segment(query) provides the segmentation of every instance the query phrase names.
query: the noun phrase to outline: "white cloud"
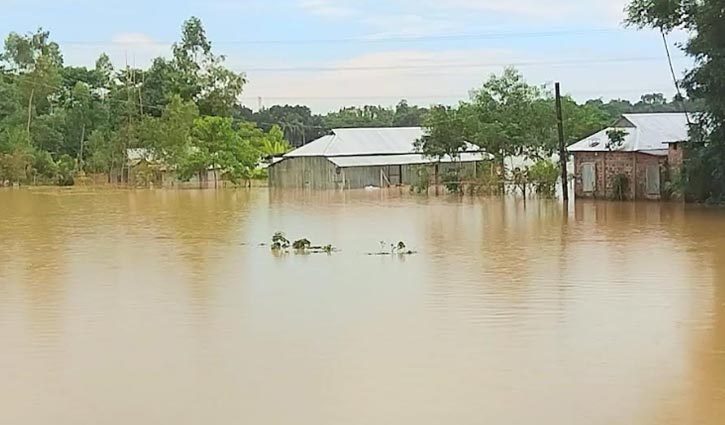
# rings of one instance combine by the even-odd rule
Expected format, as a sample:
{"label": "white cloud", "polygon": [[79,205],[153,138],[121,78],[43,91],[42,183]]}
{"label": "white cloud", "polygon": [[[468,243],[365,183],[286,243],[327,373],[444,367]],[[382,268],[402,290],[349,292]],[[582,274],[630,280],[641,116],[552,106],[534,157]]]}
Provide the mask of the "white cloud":
{"label": "white cloud", "polygon": [[[586,62],[587,58],[602,59],[589,53],[567,58],[558,58],[562,63],[553,63],[548,53],[497,49],[465,49],[442,51],[412,50],[373,52],[334,62],[295,65],[337,69],[297,72],[250,72],[248,85],[243,96],[245,105],[257,108],[257,97],[262,97],[264,105],[284,103],[309,105],[316,113],[334,110],[346,105],[378,104],[392,106],[403,97],[416,104],[427,105],[436,103],[453,104],[467,98],[470,90],[479,86],[493,73],[500,73],[507,64],[517,65],[531,84],[541,85],[561,81],[565,92],[580,100],[600,97],[638,99],[641,94],[652,92],[662,92],[669,96],[673,95],[673,89],[665,58],[661,61],[645,61],[629,64],[625,62]],[[677,69],[683,69],[688,60],[677,59]]]}
{"label": "white cloud", "polygon": [[[249,106],[256,107],[258,96],[263,98],[265,105],[280,103],[294,103],[307,104],[317,111],[334,110],[344,105],[357,104],[375,104],[392,105],[403,97],[408,98],[413,103],[427,104],[436,103],[453,103],[467,95],[469,89],[477,85],[487,74],[498,69],[462,68],[455,71],[455,76],[451,78],[439,75],[451,70],[447,67],[471,62],[471,57],[490,62],[506,62],[512,57],[509,51],[488,49],[474,50],[454,50],[443,52],[435,52],[419,50],[406,50],[371,53],[325,64],[313,65],[336,68],[340,70],[279,73],[249,72],[250,83],[244,92],[245,101]],[[435,68],[440,64],[446,64],[446,69]]]}
{"label": "white cloud", "polygon": [[127,63],[133,67],[148,67],[155,57],[169,56],[171,45],[155,41],[152,37],[142,33],[130,32],[115,34],[108,43],[91,43],[87,44],[63,43],[62,47],[65,61],[70,64],[92,66],[99,55],[104,52],[110,57],[115,67],[123,67]]}

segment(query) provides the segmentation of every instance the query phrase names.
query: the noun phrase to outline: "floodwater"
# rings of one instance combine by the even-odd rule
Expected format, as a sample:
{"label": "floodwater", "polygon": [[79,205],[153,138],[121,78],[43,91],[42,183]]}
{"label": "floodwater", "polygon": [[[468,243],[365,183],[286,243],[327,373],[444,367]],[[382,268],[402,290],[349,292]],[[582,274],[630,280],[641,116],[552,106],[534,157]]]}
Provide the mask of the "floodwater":
{"label": "floodwater", "polygon": [[[682,424],[721,425],[725,419],[725,211],[673,205],[578,202],[565,213],[556,202],[414,196],[381,192],[300,194],[262,191],[0,191],[0,425],[302,424],[552,424]],[[276,256],[260,245],[278,230],[342,249],[335,254]],[[364,255],[380,249],[379,241],[403,241],[420,253],[409,257]]]}

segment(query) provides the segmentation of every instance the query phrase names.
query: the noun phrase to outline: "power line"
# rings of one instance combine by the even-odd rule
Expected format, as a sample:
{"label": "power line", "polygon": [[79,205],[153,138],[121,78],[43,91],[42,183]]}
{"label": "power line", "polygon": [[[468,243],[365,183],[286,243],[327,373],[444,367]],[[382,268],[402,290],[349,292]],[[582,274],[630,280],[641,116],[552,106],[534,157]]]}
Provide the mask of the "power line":
{"label": "power line", "polygon": [[[412,95],[408,94],[394,95],[358,95],[336,96],[285,96],[281,95],[273,96],[260,96],[266,100],[294,100],[298,101],[307,100],[382,100],[395,99],[399,100],[404,99],[450,99],[454,98],[461,99],[468,99],[469,93],[456,93],[446,94],[438,93],[436,94],[426,94]],[[626,93],[650,93],[667,91],[670,87],[660,87],[658,88],[625,88],[614,90],[572,90],[572,92],[579,94],[599,94],[603,95],[607,94]],[[259,96],[242,96],[240,100],[248,102],[256,102]]]}
{"label": "power line", "polygon": [[685,115],[688,125],[692,124],[685,104],[684,99],[681,92],[680,85],[677,79],[667,39],[665,31],[661,29],[661,33],[664,45],[669,66],[675,88],[682,107],[685,111]]}
{"label": "power line", "polygon": [[[320,72],[331,71],[335,72],[340,71],[379,71],[402,70],[429,69],[450,69],[473,68],[502,67],[511,66],[515,67],[542,66],[571,65],[617,63],[627,63],[657,61],[661,61],[664,59],[658,56],[646,57],[637,56],[639,57],[623,57],[592,59],[578,59],[551,61],[496,62],[480,63],[438,64],[402,65],[360,66],[332,66],[326,67],[322,66],[308,67],[253,67],[244,69],[247,72]],[[680,59],[686,58],[686,56],[674,57]]]}
{"label": "power line", "polygon": [[[521,38],[529,38],[567,36],[594,34],[604,34],[625,31],[621,28],[613,28],[572,29],[553,30],[549,31],[507,32],[496,32],[461,34],[452,34],[428,36],[375,36],[343,38],[297,39],[275,39],[214,41],[213,45],[289,45],[322,44],[352,43],[367,44],[394,43],[404,43],[434,41],[456,41],[467,40]],[[111,41],[58,40],[58,44],[69,45],[96,45],[125,44]],[[177,41],[160,41],[138,42],[129,41],[128,45],[170,45]]]}

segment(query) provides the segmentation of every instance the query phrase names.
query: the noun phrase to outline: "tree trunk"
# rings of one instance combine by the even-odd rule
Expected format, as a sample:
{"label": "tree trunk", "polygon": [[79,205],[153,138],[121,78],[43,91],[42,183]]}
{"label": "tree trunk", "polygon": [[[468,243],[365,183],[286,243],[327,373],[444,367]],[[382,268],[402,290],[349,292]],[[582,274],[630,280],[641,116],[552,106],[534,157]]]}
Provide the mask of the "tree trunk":
{"label": "tree trunk", "polygon": [[31,124],[32,116],[32,108],[34,97],[34,87],[31,91],[29,99],[28,108],[27,130],[28,138],[30,139]]}
{"label": "tree trunk", "polygon": [[83,171],[83,161],[84,143],[85,133],[86,127],[84,123],[82,126],[81,133],[80,144],[78,161],[79,171]]}
{"label": "tree trunk", "polygon": [[500,193],[501,195],[505,195],[506,191],[505,180],[506,175],[505,162],[505,157],[502,152],[501,155],[499,159],[499,187]]}
{"label": "tree trunk", "polygon": [[434,176],[435,194],[437,196],[439,196],[439,163],[435,165],[434,172]]}

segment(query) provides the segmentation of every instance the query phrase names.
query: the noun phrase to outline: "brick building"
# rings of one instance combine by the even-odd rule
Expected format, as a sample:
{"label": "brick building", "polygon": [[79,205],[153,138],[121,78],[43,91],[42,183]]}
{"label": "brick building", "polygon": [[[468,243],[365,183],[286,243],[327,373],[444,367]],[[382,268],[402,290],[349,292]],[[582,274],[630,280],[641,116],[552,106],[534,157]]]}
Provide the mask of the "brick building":
{"label": "brick building", "polygon": [[[688,139],[688,122],[687,115],[683,113],[652,113],[648,114],[624,114],[614,125],[570,146],[567,150],[574,155],[575,185],[576,198],[590,198],[607,199],[615,197],[615,187],[626,187],[625,198],[631,200],[661,200],[665,192],[666,184],[678,170],[683,160],[682,143]],[[624,136],[621,144],[613,145],[610,141],[609,132],[613,130],[620,130]],[[626,182],[625,186],[620,185],[622,181]]]}

